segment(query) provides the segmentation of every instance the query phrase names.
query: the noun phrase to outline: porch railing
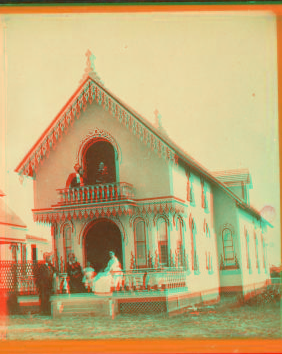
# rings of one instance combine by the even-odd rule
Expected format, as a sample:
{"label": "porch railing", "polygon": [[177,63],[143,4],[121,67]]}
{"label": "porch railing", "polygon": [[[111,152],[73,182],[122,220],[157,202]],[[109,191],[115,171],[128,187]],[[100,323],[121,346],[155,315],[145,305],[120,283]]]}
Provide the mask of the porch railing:
{"label": "porch railing", "polygon": [[187,286],[186,276],[186,272],[182,269],[171,268],[169,269],[163,269],[159,270],[151,269],[143,269],[129,270],[121,272],[117,272],[114,277],[118,278],[115,284],[113,291],[140,291],[144,290],[151,291],[158,290],[173,289],[184,290]]}
{"label": "porch railing", "polygon": [[[124,270],[119,272],[113,273],[114,285],[112,289],[114,292],[121,291],[140,291],[144,290],[148,291],[172,289],[184,290],[187,286],[186,277],[186,273],[184,269],[174,268],[168,268],[166,269],[144,269]],[[33,262],[19,263],[10,261],[0,261],[0,290],[8,293],[15,293],[19,295],[38,295],[38,289],[36,285],[36,276],[39,264],[41,263]],[[58,274],[57,284],[53,284],[54,293],[69,292],[68,281],[67,274]]]}
{"label": "porch railing", "polygon": [[95,203],[122,200],[130,199],[134,198],[134,189],[132,185],[124,182],[118,183],[109,183],[105,184],[89,185],[71,188],[57,189],[60,199],[59,204],[62,205],[72,204]]}

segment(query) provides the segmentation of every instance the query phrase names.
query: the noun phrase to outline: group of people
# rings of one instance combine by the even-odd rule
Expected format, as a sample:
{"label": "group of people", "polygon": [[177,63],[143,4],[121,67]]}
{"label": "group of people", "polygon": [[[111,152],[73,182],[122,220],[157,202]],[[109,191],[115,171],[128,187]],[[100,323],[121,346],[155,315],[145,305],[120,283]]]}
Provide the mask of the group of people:
{"label": "group of people", "polygon": [[69,279],[70,293],[91,292],[98,294],[103,294],[110,293],[112,288],[118,288],[122,286],[123,273],[122,272],[121,265],[118,259],[115,255],[113,251],[109,252],[110,259],[105,269],[97,274],[94,269],[88,261],[87,266],[83,270],[73,254],[72,254],[68,263],[67,270]]}
{"label": "group of people", "polygon": [[[122,286],[123,278],[123,274],[120,263],[113,251],[109,252],[110,259],[105,269],[97,274],[89,261],[83,271],[80,264],[77,260],[74,254],[70,254],[67,268],[68,281],[70,293],[94,292],[96,294],[110,294],[113,288],[118,289]],[[39,294],[41,312],[46,315],[51,315],[51,310],[50,297],[54,289],[54,281],[58,273],[52,263],[52,259],[50,254],[44,254],[44,262],[39,264],[35,275],[35,279]]]}
{"label": "group of people", "polygon": [[[85,180],[83,168],[78,164],[77,163],[74,167],[75,172],[70,174],[68,177],[66,184],[66,188],[72,188],[86,185],[84,180]],[[108,181],[108,169],[103,162],[100,162],[99,165],[96,175],[95,181],[97,184],[101,184],[109,182]]]}

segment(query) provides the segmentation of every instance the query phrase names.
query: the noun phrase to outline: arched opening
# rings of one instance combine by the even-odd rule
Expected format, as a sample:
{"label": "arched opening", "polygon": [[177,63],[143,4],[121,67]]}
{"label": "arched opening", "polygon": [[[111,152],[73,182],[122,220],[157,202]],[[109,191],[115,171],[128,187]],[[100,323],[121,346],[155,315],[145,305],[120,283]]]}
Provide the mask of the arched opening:
{"label": "arched opening", "polygon": [[167,266],[169,265],[168,252],[168,233],[167,224],[164,218],[159,218],[157,223],[158,235],[158,242],[159,254],[160,264],[163,266]]}
{"label": "arched opening", "polygon": [[180,219],[181,218],[177,218],[176,225],[177,234],[176,245],[176,255],[177,255],[176,259],[176,263],[177,265],[182,267],[183,265],[184,254],[183,253],[183,236],[182,223]]}
{"label": "arched opening", "polygon": [[138,268],[143,268],[147,267],[147,260],[146,239],[146,228],[144,219],[138,218],[134,223],[135,246],[136,263],[137,267]]}
{"label": "arched opening", "polygon": [[89,261],[94,268],[96,272],[103,270],[107,265],[110,258],[108,252],[113,251],[123,267],[122,237],[118,226],[114,223],[106,219],[102,219],[94,223],[86,230],[84,240],[84,244],[85,264]]}
{"label": "arched opening", "polygon": [[99,173],[99,167],[102,161],[104,165],[105,174],[103,176],[103,183],[116,183],[116,171],[115,156],[115,152],[114,148],[111,143],[105,140],[99,140],[93,142],[86,150],[83,155],[83,165],[85,184],[90,185],[101,183]]}

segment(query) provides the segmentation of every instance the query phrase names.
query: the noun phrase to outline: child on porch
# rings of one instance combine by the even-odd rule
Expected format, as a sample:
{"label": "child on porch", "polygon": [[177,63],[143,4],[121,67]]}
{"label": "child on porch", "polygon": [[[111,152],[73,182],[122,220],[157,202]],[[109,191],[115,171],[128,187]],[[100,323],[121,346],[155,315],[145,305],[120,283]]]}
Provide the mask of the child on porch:
{"label": "child on porch", "polygon": [[90,292],[92,288],[93,284],[93,281],[96,275],[94,268],[92,268],[90,262],[87,262],[87,267],[83,269],[84,276],[82,281],[84,284],[84,285],[88,292]]}

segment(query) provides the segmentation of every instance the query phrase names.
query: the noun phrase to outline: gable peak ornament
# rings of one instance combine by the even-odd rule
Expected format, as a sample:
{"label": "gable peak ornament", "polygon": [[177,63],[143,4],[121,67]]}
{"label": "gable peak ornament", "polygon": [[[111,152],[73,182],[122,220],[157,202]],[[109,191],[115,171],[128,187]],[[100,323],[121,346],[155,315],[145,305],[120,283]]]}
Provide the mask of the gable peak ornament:
{"label": "gable peak ornament", "polygon": [[159,109],[155,109],[154,113],[155,115],[155,120],[154,124],[155,126],[162,134],[167,136],[168,135],[164,128],[163,129],[162,122],[162,117],[158,110]]}
{"label": "gable peak ornament", "polygon": [[104,85],[96,71],[94,62],[96,58],[94,54],[88,49],[85,54],[86,58],[86,66],[82,79],[81,78],[80,83],[81,85],[88,76],[95,80],[95,81],[101,85]]}

